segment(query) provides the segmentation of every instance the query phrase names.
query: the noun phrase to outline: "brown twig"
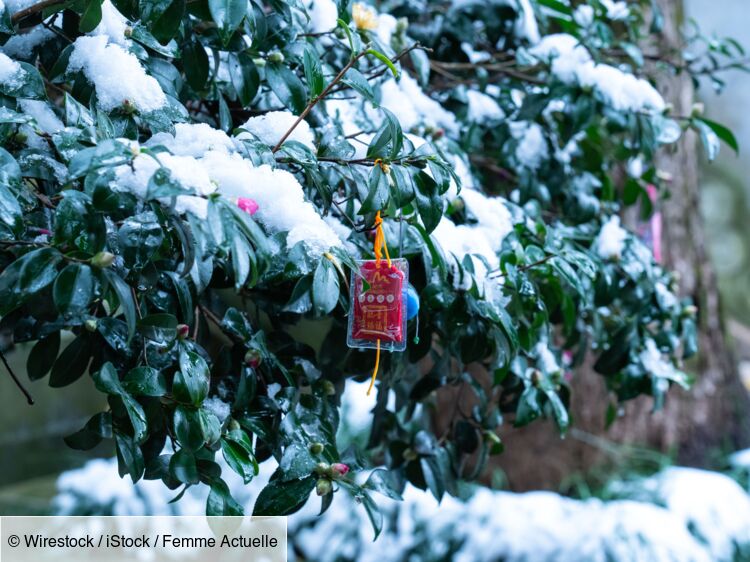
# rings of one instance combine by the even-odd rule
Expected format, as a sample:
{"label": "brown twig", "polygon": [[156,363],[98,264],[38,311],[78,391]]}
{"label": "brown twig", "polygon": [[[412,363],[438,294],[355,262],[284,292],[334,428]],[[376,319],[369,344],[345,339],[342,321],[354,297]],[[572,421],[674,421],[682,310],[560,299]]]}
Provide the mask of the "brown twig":
{"label": "brown twig", "polygon": [[67,0],[45,0],[32,5],[13,14],[11,18],[12,23],[14,24],[30,16],[40,12],[48,8],[50,8],[65,4],[69,1]]}
{"label": "brown twig", "polygon": [[[340,91],[341,87],[336,87],[348,70],[352,68],[359,60],[367,54],[368,46],[365,46],[361,52],[351,59],[347,64],[333,79],[320,94],[311,100],[306,107],[287,132],[282,137],[272,150],[273,153],[276,153],[298,125],[310,112],[317,103],[332,93]],[[419,43],[415,43],[408,47],[389,60],[393,63],[397,62],[408,53],[416,49],[425,49]],[[387,65],[383,65],[379,70],[366,78],[369,80],[379,77],[389,69]]]}
{"label": "brown twig", "polygon": [[296,128],[306,117],[317,103],[328,95],[336,84],[343,78],[347,71],[353,67],[359,60],[367,54],[367,49],[365,48],[348,62],[339,72],[320,94],[312,99],[305,108],[292,125],[281,138],[271,152],[276,153]]}

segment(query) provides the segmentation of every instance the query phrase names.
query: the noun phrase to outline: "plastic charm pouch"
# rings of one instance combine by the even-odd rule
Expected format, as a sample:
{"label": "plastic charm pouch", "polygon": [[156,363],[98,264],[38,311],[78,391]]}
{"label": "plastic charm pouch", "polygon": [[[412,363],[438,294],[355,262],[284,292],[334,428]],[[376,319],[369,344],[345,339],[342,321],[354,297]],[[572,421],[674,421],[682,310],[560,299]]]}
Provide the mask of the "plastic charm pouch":
{"label": "plastic charm pouch", "polygon": [[350,288],[351,292],[351,304],[349,317],[347,345],[353,348],[378,348],[389,351],[403,351],[406,347],[406,323],[407,309],[405,296],[408,285],[408,262],[405,258],[391,260],[381,259],[359,261],[359,272],[352,272]]}

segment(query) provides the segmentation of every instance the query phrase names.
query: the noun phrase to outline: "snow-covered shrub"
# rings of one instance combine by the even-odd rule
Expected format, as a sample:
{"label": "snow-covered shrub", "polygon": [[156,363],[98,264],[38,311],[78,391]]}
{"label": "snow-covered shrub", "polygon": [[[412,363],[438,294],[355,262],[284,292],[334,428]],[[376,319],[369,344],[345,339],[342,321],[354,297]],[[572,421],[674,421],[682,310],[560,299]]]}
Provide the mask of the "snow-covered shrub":
{"label": "snow-covered shrub", "polygon": [[[695,308],[675,296],[676,284],[643,243],[620,226],[615,215],[625,205],[649,201],[647,187],[663,183],[652,162],[655,151],[696,127],[713,155],[720,137],[732,143],[731,132],[698,116],[671,116],[634,44],[652,30],[647,2],[595,2],[587,9],[562,1],[505,0],[436,2],[395,0],[376,7],[344,0],[211,0],[207,2],[96,0],[74,2],[8,0],[0,5],[0,313],[16,341],[34,341],[27,375],[61,388],[89,374],[110,405],[66,442],[82,450],[112,438],[121,474],[191,490],[204,483],[208,513],[239,513],[243,508],[228,492],[229,471],[248,484],[271,457],[279,466],[255,505],[256,513],[290,514],[316,489],[330,502],[335,487],[361,500],[377,529],[383,524],[372,491],[396,496],[408,482],[439,497],[461,489],[463,457],[497,454],[504,416],[519,426],[548,415],[565,431],[570,391],[563,370],[572,372],[589,350],[597,354],[596,368],[619,401],[650,393],[659,405],[671,383],[688,384],[680,362],[695,352]],[[346,349],[347,269],[372,253],[371,231],[380,212],[391,253],[407,259],[422,309],[409,327],[409,351],[383,357],[377,397],[373,399],[370,436],[346,449],[338,445],[339,399],[346,378],[369,375],[375,355]],[[457,407],[437,437],[425,404],[460,385],[474,397],[470,416]],[[362,483],[357,473],[383,463],[389,471]],[[465,374],[470,363],[483,365],[486,381]],[[70,330],[76,338],[61,351],[60,330]],[[634,162],[630,175],[612,173]]]}

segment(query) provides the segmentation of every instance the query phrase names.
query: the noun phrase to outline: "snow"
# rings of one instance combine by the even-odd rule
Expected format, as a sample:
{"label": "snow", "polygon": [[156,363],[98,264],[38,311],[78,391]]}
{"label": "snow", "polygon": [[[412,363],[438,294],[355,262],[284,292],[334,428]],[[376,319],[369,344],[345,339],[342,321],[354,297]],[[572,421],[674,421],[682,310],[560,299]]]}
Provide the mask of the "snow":
{"label": "snow", "polygon": [[188,189],[194,189],[198,195],[207,195],[216,191],[216,186],[211,180],[206,170],[197,159],[190,156],[178,156],[167,153],[161,153],[157,155],[140,154],[134,158],[132,165],[124,165],[116,168],[116,180],[114,186],[117,189],[129,191],[141,198],[145,198],[147,193],[149,179],[161,165],[169,170],[172,178]]}
{"label": "snow", "polygon": [[99,24],[89,35],[100,35],[107,36],[111,42],[125,47],[129,41],[125,34],[129,26],[128,20],[114,7],[110,0],[104,0],[101,7],[102,11],[102,18]]}
{"label": "snow", "polygon": [[[297,120],[297,116],[288,111],[274,111],[262,115],[249,118],[240,128],[248,132],[239,134],[237,138],[241,140],[250,137],[250,133],[259,140],[270,147],[274,147]],[[286,140],[300,142],[315,152],[314,136],[307,122],[302,120],[295,128],[291,134]]]}
{"label": "snow", "polygon": [[729,462],[733,467],[745,469],[750,469],[750,447],[736,452],[729,456]]}
{"label": "snow", "polygon": [[[190,212],[202,220],[207,216],[207,201],[201,197],[216,192],[234,202],[241,198],[253,199],[260,209],[253,215],[270,233],[287,232],[287,244],[290,248],[299,242],[305,244],[310,255],[314,258],[342,243],[334,231],[305,197],[302,187],[292,173],[265,165],[256,167],[237,152],[239,144],[224,133],[205,124],[176,124],[174,135],[166,133],[155,134],[145,145],[149,147],[163,146],[172,153],[140,154],[134,158],[132,165],[123,165],[117,169],[113,189],[129,191],[142,198],[147,195],[149,180],[160,164],[171,171],[171,176],[185,187],[194,189],[197,196],[177,196],[175,207],[178,212]],[[171,205],[171,200],[167,199],[162,202]]]}
{"label": "snow", "polygon": [[653,377],[657,379],[670,380],[686,385],[686,376],[680,371],[676,369],[672,363],[665,359],[653,339],[649,338],[645,340],[645,348],[639,353],[639,358],[645,370]]}
{"label": "snow", "polygon": [[540,42],[528,51],[539,60],[551,63],[552,73],[564,83],[577,84],[583,88],[589,88],[596,92],[605,103],[620,111],[661,111],[666,107],[662,97],[648,81],[636,77],[632,74],[606,64],[596,64],[584,46],[580,44],[577,38],[567,34],[553,34],[544,37]]}
{"label": "snow", "polygon": [[534,348],[539,369],[545,374],[550,374],[560,372],[561,368],[555,356],[548,346],[547,342],[540,342]]}
{"label": "snow", "polygon": [[659,300],[663,306],[668,307],[672,307],[678,304],[679,301],[675,294],[662,282],[657,282],[655,285],[655,289],[657,296]]}
{"label": "snow", "polygon": [[221,424],[228,418],[231,412],[231,408],[229,404],[220,399],[219,397],[213,396],[204,400],[202,407],[209,412],[215,415],[219,420]]}
{"label": "snow", "polygon": [[597,237],[594,242],[593,246],[598,255],[603,259],[620,259],[623,253],[628,234],[620,225],[620,217],[613,214],[602,227]]}
{"label": "snow", "polygon": [[3,52],[10,57],[24,59],[28,59],[32,56],[34,48],[44,44],[54,36],[54,32],[42,26],[37,26],[25,33],[11,36],[5,44],[0,49]]}
{"label": "snow", "polygon": [[607,17],[611,20],[615,21],[624,20],[628,18],[630,14],[626,1],[605,0],[601,0],[601,5],[605,8]]}
{"label": "snow", "polygon": [[[620,496],[635,498],[607,501],[570,499],[551,492],[512,493],[479,488],[465,501],[446,496],[440,504],[428,493],[407,484],[401,503],[377,495],[376,501],[385,513],[386,528],[372,548],[372,531],[362,507],[344,493],[338,491],[331,507],[323,517],[317,517],[318,502],[313,500],[289,518],[290,551],[315,561],[354,560],[361,562],[401,562],[409,559],[409,553],[420,552],[424,559],[450,559],[459,562],[521,562],[531,560],[539,562],[627,562],[637,560],[703,562],[728,562],[736,558],[737,550],[750,544],[750,499],[738,484],[720,473],[671,466],[652,477],[612,487]],[[133,487],[129,477],[119,478],[115,459],[89,461],[83,468],[61,474],[57,482],[58,494],[54,501],[58,515],[88,509],[93,513],[142,515],[155,514],[202,515],[208,490],[206,486],[190,487],[180,501],[168,506],[167,501],[176,494],[158,481],[141,481]],[[227,466],[220,454],[216,458],[235,498],[249,511],[255,498],[276,467],[273,461],[261,463],[261,474],[246,486]],[[364,383],[353,383],[351,391],[364,395]],[[449,555],[451,545],[457,550]]]}
{"label": "snow", "polygon": [[16,88],[20,86],[25,72],[19,63],[11,59],[4,53],[0,53],[0,82],[9,88]]}
{"label": "snow", "polygon": [[329,31],[337,26],[338,13],[338,9],[334,0],[314,0],[308,4],[307,12],[310,19],[309,26],[310,32],[315,33],[321,33]]}
{"label": "snow", "polygon": [[[501,248],[503,239],[511,232],[513,226],[510,214],[502,198],[496,197],[488,197],[472,189],[464,189],[461,193],[461,197],[470,216],[476,220],[476,224],[455,224],[447,217],[442,218],[432,235],[446,254],[452,254],[459,263],[450,262],[453,270],[454,286],[458,289],[469,289],[471,280],[467,277],[460,279],[458,267],[466,255],[471,255],[475,271],[475,279],[483,286],[488,273],[499,266],[499,260],[497,254]],[[480,259],[474,256],[480,256],[486,261],[487,265]]]}
{"label": "snow", "polygon": [[515,154],[517,159],[522,166],[531,169],[538,169],[543,161],[547,159],[549,155],[548,146],[544,136],[544,132],[541,126],[537,123],[521,121],[510,124],[510,130],[513,137],[519,141]]}
{"label": "snow", "polygon": [[637,179],[641,178],[644,172],[644,160],[640,155],[639,157],[633,158],[628,161],[626,168],[627,173],[629,177]]}
{"label": "snow", "polygon": [[[381,562],[402,562],[406,560],[453,560],[457,562],[580,562],[628,562],[645,559],[654,562],[729,562],[740,558],[750,545],[750,498],[738,483],[723,474],[690,468],[669,467],[649,477],[609,482],[606,491],[611,500],[590,499],[578,500],[545,491],[514,493],[478,487],[467,489],[468,497],[464,500],[446,495],[440,504],[430,494],[407,483],[401,503],[376,494],[375,499],[384,514],[385,528],[373,548],[371,527],[363,507],[343,491],[337,492],[329,510],[319,518],[319,501],[314,497],[288,519],[290,560]],[[129,477],[119,478],[116,459],[97,459],[76,470],[63,473],[57,480],[58,493],[53,502],[57,514],[180,515],[203,515],[208,491],[206,486],[190,487],[178,503],[166,504],[177,493],[169,490],[159,481],[139,481],[134,487]],[[342,396],[342,428],[350,437],[368,430],[376,396],[366,397],[367,381],[359,383],[349,379]],[[260,464],[260,474],[247,486],[227,465],[221,454],[215,456],[234,498],[250,512],[255,499],[277,466],[273,459]],[[733,455],[750,463],[750,449]]]}
{"label": "snow", "polygon": [[392,78],[385,81],[381,87],[381,106],[391,111],[399,120],[404,131],[414,130],[421,125],[434,128],[440,127],[450,132],[457,132],[458,126],[454,115],[443,108],[441,104],[431,98],[424,93],[415,79],[403,71],[398,82]]}
{"label": "snow", "polygon": [[[737,482],[722,474],[687,467],[668,467],[655,475],[635,482],[620,482],[609,487],[618,496],[626,495],[638,500],[657,503],[684,522],[686,526],[701,544],[701,548],[708,553],[711,560],[737,560],[735,549],[750,544],[750,497]],[[746,454],[748,450],[735,453],[730,459],[738,455]]]}
{"label": "snow", "polygon": [[582,28],[588,28],[593,23],[594,19],[594,9],[591,5],[583,4],[576,8],[573,14],[574,21]]}
{"label": "snow", "polygon": [[468,103],[468,112],[467,116],[470,121],[479,123],[483,123],[489,120],[498,120],[502,119],[506,116],[503,111],[495,100],[487,94],[474,90],[469,90],[466,92]]}
{"label": "snow", "polygon": [[23,112],[33,117],[39,129],[45,133],[52,134],[64,128],[64,124],[57,116],[49,105],[49,104],[43,101],[22,99],[17,101]]}
{"label": "snow", "polygon": [[518,4],[521,12],[517,18],[514,27],[514,31],[517,37],[526,39],[531,43],[537,43],[540,39],[540,35],[538,26],[530,0],[518,0]]}
{"label": "snow", "polygon": [[461,42],[461,48],[468,58],[470,62],[474,64],[488,61],[492,59],[492,55],[485,51],[476,51],[470,43],[466,42]]}
{"label": "snow", "polygon": [[390,47],[391,40],[393,35],[396,31],[398,24],[398,20],[393,16],[389,14],[380,14],[378,18],[378,25],[375,32],[381,42]]}
{"label": "snow", "polygon": [[211,151],[201,160],[207,168],[211,179],[216,183],[221,194],[230,198],[247,197],[255,200],[260,208],[254,216],[271,232],[287,232],[287,246],[291,248],[297,243],[303,242],[313,257],[318,257],[334,246],[340,246],[341,242],[334,232],[321,217],[310,202],[305,200],[302,187],[293,175],[286,171],[272,168],[268,165],[254,167],[238,154],[227,154],[217,151]]}
{"label": "snow", "polygon": [[227,153],[235,151],[237,147],[234,141],[223,131],[215,129],[204,123],[193,124],[179,123],[174,125],[175,135],[164,132],[153,135],[145,145],[151,147],[159,145],[166,147],[173,154],[183,156],[190,156],[199,157],[210,151],[216,151]]}
{"label": "snow", "polygon": [[[341,397],[340,417],[341,423],[338,439],[362,435],[370,430],[372,422],[372,412],[377,402],[377,392],[373,392],[367,395],[367,390],[370,381],[357,382],[352,379],[347,379]],[[389,397],[395,400],[395,394],[389,390]]]}
{"label": "snow", "polygon": [[[340,123],[344,135],[354,135],[362,131],[363,127],[358,123],[362,118],[361,104],[353,100],[328,98],[324,102],[328,116]],[[349,139],[352,144],[356,143],[356,139]]]}
{"label": "snow", "polygon": [[77,38],[69,62],[68,71],[81,70],[94,85],[96,91],[99,107],[107,111],[120,107],[126,102],[132,103],[139,112],[148,112],[160,109],[166,104],[166,98],[156,79],[147,74],[135,55],[131,54],[117,44],[108,44],[108,36],[98,35],[99,36]]}
{"label": "snow", "polygon": [[[143,516],[148,515],[203,515],[209,490],[207,486],[194,486],[189,488],[178,502],[171,504],[167,503],[177,495],[177,491],[169,490],[160,480],[141,480],[134,486],[129,476],[120,479],[117,468],[117,460],[113,459],[95,459],[86,463],[82,468],[62,473],[57,481],[58,494],[52,502],[57,515],[90,514]],[[221,454],[217,454],[215,459],[222,469],[222,477],[227,483],[235,499],[246,506],[249,513],[258,492],[267,482],[276,467],[274,462],[265,462],[260,465],[260,473],[250,486],[245,486],[243,480],[229,468]],[[171,447],[166,447],[163,454],[171,453]]]}

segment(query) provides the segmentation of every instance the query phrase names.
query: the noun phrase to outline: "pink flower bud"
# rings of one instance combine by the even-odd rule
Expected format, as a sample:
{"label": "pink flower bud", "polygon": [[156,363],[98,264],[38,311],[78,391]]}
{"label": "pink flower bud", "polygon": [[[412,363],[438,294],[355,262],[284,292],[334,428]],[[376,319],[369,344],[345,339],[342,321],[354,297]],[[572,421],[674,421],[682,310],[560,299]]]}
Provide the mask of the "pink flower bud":
{"label": "pink flower bud", "polygon": [[178,324],[176,328],[177,334],[177,338],[180,339],[184,339],[188,337],[190,329],[188,325],[184,324]]}
{"label": "pink flower bud", "polygon": [[240,197],[237,201],[237,206],[243,211],[247,213],[252,216],[258,211],[259,207],[256,201],[250,198]]}
{"label": "pink flower bud", "polygon": [[341,463],[333,463],[330,468],[332,476],[336,478],[345,476],[350,470],[349,466],[345,464]]}

